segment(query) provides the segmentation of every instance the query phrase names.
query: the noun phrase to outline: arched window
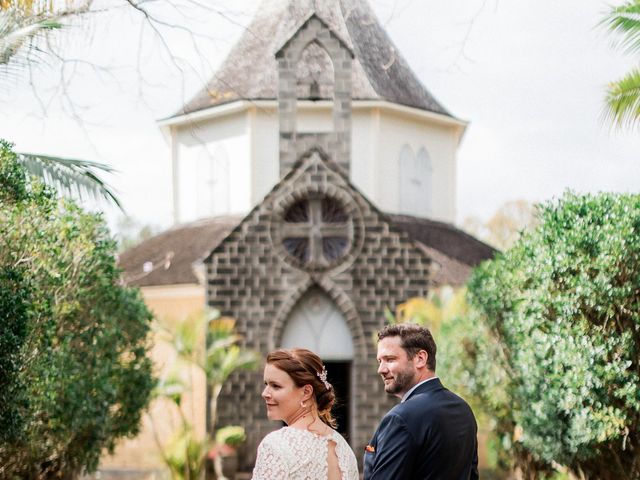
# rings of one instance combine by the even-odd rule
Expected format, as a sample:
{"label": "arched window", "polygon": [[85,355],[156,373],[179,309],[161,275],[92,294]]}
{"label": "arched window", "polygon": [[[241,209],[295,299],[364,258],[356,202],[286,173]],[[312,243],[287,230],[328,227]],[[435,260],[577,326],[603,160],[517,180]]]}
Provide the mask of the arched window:
{"label": "arched window", "polygon": [[230,208],[230,194],[229,183],[230,179],[229,170],[229,159],[225,148],[221,145],[216,146],[212,153],[211,149],[204,145],[200,148],[196,163],[196,206],[197,216],[201,217],[224,214],[228,213]]}
{"label": "arched window", "polygon": [[297,92],[297,98],[314,100],[323,99],[332,99],[334,94],[334,69],[332,61],[326,50],[317,42],[313,41],[303,50],[296,68]]}
{"label": "arched window", "polygon": [[413,151],[409,145],[405,144],[400,152],[399,165],[400,174],[399,195],[399,211],[406,214],[426,217],[432,213],[432,194],[433,190],[432,179],[432,170],[431,161],[427,151],[423,146],[415,156]]}
{"label": "arched window", "polygon": [[214,151],[210,181],[212,188],[212,214],[216,215],[229,213],[231,208],[230,201],[230,166],[229,159],[226,148],[222,145],[218,145]]}
{"label": "arched window", "polygon": [[418,152],[416,159],[416,163],[417,177],[422,179],[421,194],[419,200],[421,206],[422,215],[430,215],[432,212],[433,184],[433,171],[431,159],[426,148],[422,147]]}
{"label": "arched window", "polygon": [[[330,100],[334,98],[334,68],[332,60],[328,53],[319,43],[312,40],[301,53],[300,58],[296,66],[296,94],[298,101],[305,100],[305,101]],[[298,133],[310,132],[315,133],[328,133],[333,131],[334,127],[331,114],[327,111],[311,113],[310,111],[301,111],[299,103],[296,118]]]}

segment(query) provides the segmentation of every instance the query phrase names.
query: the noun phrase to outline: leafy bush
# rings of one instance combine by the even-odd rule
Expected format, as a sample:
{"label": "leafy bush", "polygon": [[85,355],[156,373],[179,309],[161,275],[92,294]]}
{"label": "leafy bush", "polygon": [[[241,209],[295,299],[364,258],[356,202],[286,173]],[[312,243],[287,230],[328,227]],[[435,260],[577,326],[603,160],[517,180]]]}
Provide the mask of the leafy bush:
{"label": "leafy bush", "polygon": [[216,443],[219,445],[226,445],[233,448],[236,448],[246,441],[246,434],[244,428],[240,426],[233,426],[229,426],[223,427],[217,430],[215,436]]}
{"label": "leafy bush", "polygon": [[103,449],[113,449],[116,439],[137,433],[141,411],[147,404],[153,384],[150,361],[147,357],[147,338],[151,317],[138,292],[120,285],[120,273],[115,264],[115,246],[101,217],[84,212],[72,202],[56,200],[52,192],[27,176],[7,143],[0,142],[0,319],[3,327],[0,333],[0,477],[9,479],[72,478],[84,470],[91,471],[96,468]]}
{"label": "leafy bush", "polygon": [[541,224],[534,232],[527,234],[511,249],[476,270],[469,283],[469,299],[482,328],[487,328],[492,341],[475,343],[472,376],[477,380],[474,387],[499,420],[505,447],[516,453],[529,478],[536,478],[537,470],[550,471],[549,465],[564,464],[577,475],[601,479],[628,479],[640,477],[640,196],[607,194],[581,196],[566,194],[560,201],[540,207]]}

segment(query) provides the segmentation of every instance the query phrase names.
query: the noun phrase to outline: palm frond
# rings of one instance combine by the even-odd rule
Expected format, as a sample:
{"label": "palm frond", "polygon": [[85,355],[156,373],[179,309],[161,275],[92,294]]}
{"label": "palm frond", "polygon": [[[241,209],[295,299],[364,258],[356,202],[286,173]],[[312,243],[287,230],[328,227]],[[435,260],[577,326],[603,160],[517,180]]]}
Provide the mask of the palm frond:
{"label": "palm frond", "polygon": [[634,68],[621,79],[608,85],[606,93],[605,102],[604,120],[611,123],[619,128],[636,126],[640,120],[640,68]]}
{"label": "palm frond", "polygon": [[47,184],[55,188],[61,193],[83,199],[87,196],[98,200],[103,199],[115,205],[122,210],[122,206],[118,198],[108,185],[98,175],[98,171],[109,173],[115,172],[113,168],[107,165],[96,162],[35,154],[18,153],[18,159],[31,174],[42,179]]}
{"label": "palm frond", "polygon": [[41,33],[48,30],[58,29],[62,27],[57,18],[51,14],[45,13],[26,15],[14,10],[0,11],[0,64],[4,65],[14,58],[27,41],[32,40]]}
{"label": "palm frond", "polygon": [[620,35],[621,39],[618,44],[628,53],[632,53],[640,51],[640,0],[631,0],[624,4],[612,8],[602,21],[601,24],[607,28],[612,33]]}

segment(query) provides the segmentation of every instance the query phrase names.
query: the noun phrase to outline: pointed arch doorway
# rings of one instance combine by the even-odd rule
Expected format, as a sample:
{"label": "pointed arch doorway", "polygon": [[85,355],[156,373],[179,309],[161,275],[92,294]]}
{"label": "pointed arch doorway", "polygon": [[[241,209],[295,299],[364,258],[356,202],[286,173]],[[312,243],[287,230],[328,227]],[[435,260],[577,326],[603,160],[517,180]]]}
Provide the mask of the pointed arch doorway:
{"label": "pointed arch doorway", "polygon": [[354,348],[352,336],[346,321],[343,315],[328,295],[318,288],[312,288],[303,296],[292,310],[284,328],[281,344],[281,348],[306,348],[318,354],[325,364],[328,374],[328,379],[333,386],[336,394],[336,405],[334,409],[334,415],[338,422],[338,431],[348,439],[350,435],[352,400],[352,367],[354,355]]}

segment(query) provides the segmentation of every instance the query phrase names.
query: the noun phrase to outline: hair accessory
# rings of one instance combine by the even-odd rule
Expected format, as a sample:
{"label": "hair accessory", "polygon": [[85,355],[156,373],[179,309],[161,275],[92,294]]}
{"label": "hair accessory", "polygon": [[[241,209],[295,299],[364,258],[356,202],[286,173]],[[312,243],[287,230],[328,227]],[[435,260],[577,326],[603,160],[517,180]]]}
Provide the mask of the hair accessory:
{"label": "hair accessory", "polygon": [[317,375],[324,384],[327,390],[331,390],[331,385],[327,380],[327,371],[325,366],[323,365],[322,371],[320,372],[316,372]]}

